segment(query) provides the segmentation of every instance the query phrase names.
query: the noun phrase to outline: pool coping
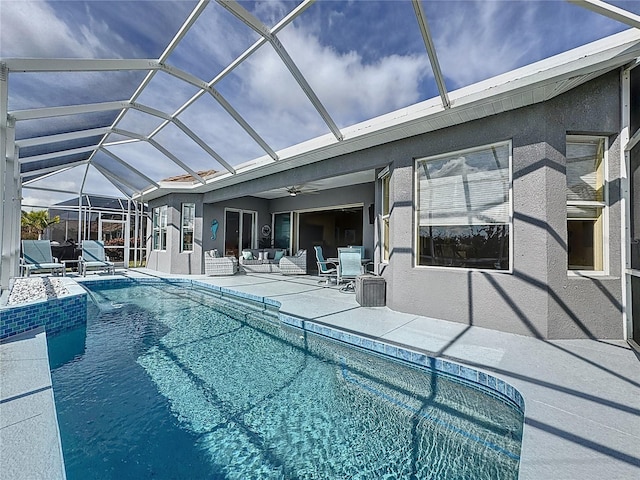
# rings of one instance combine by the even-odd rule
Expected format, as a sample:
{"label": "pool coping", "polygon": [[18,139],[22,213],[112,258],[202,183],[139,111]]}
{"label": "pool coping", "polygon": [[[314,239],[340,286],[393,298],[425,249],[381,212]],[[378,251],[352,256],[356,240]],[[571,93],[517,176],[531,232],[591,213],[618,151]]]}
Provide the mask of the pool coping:
{"label": "pool coping", "polygon": [[20,479],[30,480],[40,478],[50,480],[66,480],[66,475],[50,370],[46,334],[42,326],[0,341],[0,372],[2,380],[0,396],[0,462],[3,478],[15,480]]}

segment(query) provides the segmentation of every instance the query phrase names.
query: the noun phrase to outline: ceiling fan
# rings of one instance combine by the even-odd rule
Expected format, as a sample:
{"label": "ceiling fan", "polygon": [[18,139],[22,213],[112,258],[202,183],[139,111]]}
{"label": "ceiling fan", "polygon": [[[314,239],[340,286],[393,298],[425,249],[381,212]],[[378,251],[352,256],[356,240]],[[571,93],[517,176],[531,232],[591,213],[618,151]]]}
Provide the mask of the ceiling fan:
{"label": "ceiling fan", "polygon": [[306,194],[317,193],[317,190],[313,189],[309,187],[305,187],[305,185],[292,185],[294,186],[286,187],[286,190],[289,195],[290,196],[294,197],[301,194]]}

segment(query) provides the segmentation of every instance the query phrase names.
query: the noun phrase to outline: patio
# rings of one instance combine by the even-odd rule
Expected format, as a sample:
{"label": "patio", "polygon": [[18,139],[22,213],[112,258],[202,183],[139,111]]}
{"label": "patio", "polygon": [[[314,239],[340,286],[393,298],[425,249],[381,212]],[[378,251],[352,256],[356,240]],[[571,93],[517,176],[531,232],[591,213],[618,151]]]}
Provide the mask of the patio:
{"label": "patio", "polygon": [[[395,312],[385,307],[363,308],[356,301],[354,295],[341,292],[338,287],[323,287],[314,276],[287,277],[274,274],[248,274],[223,277],[193,276],[189,278],[276,300],[282,304],[280,311],[327,325],[448,359],[492,373],[517,388],[524,397],[526,406],[523,445],[521,454],[520,479],[628,479],[640,476],[640,404],[640,358],[622,341],[567,340],[547,341],[419,316]],[[45,431],[57,436],[57,425],[50,421],[54,411],[47,367],[41,356],[46,345],[41,334],[23,340],[0,344],[2,388],[2,470],[20,473],[16,478],[32,478],[37,471],[54,472],[60,466],[58,451],[40,440],[46,438]],[[148,269],[122,271],[126,277],[173,277]],[[7,373],[11,372],[24,383],[21,392],[13,384],[9,390]],[[42,381],[35,386],[31,380],[36,374]],[[27,408],[23,406],[37,397],[39,401]],[[35,375],[17,375],[27,369]],[[38,347],[40,353],[30,353],[30,349]]]}

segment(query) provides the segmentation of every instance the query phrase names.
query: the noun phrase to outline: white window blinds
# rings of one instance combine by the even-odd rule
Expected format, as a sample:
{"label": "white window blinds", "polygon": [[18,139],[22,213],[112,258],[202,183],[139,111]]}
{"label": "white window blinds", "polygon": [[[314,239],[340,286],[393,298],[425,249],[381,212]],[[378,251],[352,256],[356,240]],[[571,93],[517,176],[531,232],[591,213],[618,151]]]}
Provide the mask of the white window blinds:
{"label": "white window blinds", "polygon": [[442,157],[432,160],[427,159],[418,161],[418,213],[420,226],[437,226],[505,224],[510,222],[510,205],[509,196],[510,182],[509,163],[510,151],[509,144],[503,144],[457,155]]}
{"label": "white window blinds", "polygon": [[567,143],[566,149],[567,165],[566,173],[567,183],[567,201],[594,201],[601,202],[604,200],[603,195],[603,182],[601,165],[603,156],[603,142],[599,141],[592,143]]}

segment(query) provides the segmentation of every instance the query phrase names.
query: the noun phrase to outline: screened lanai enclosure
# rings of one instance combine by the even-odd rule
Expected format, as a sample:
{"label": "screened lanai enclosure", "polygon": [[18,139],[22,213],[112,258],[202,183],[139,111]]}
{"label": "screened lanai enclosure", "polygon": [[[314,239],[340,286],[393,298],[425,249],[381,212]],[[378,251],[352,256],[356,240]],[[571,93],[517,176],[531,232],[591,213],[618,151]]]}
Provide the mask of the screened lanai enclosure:
{"label": "screened lanai enclosure", "polygon": [[147,220],[147,213],[145,205],[135,201],[125,199],[83,194],[77,198],[51,205],[47,209],[50,219],[57,217],[61,220],[50,226],[45,233],[46,238],[52,241],[54,256],[60,260],[64,260],[70,265],[77,261],[78,247],[84,239],[104,241],[105,251],[110,260],[121,266],[143,266],[146,258],[146,248],[145,244]]}
{"label": "screened lanai enclosure", "polygon": [[[274,198],[289,196],[292,188],[316,182],[328,191],[356,171],[357,162],[339,161],[345,154],[364,159],[369,149],[547,101],[618,67],[633,73],[639,54],[640,2],[587,0],[562,2],[442,1],[413,0],[369,1],[38,1],[0,1],[0,220],[0,287],[5,290],[18,271],[20,248],[20,211],[40,207],[60,214],[64,221],[50,231],[51,239],[59,243],[96,238],[111,242],[125,265],[143,260],[150,245],[145,204],[169,195],[198,194],[207,205],[244,197]],[[626,203],[626,224],[633,226],[633,188],[629,154],[638,141],[638,124],[623,117],[621,185]],[[380,197],[396,184],[391,180],[376,192],[375,215],[381,262],[389,260],[389,222],[405,205],[386,205]],[[625,242],[627,285],[638,285],[639,272],[630,262],[636,239],[633,227]],[[382,157],[368,166],[371,179],[390,162]],[[96,207],[91,199],[112,199],[112,205]],[[500,221],[507,225],[513,212],[505,209]],[[509,249],[504,245],[504,269],[509,269]],[[427,255],[417,263],[430,266],[436,262]],[[633,111],[638,102],[630,97],[624,107]],[[483,198],[480,191],[465,198]]]}

